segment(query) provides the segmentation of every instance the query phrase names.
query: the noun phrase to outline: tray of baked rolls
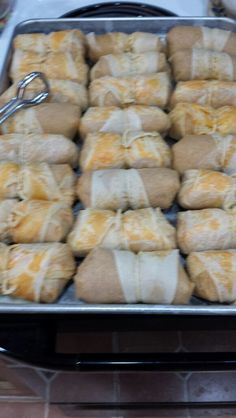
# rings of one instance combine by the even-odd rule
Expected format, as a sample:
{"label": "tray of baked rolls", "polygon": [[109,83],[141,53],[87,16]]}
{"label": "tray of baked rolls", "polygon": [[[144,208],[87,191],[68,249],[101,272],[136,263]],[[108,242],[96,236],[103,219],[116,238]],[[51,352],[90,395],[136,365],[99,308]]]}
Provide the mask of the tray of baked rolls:
{"label": "tray of baked rolls", "polygon": [[[88,19],[34,20],[23,22],[16,27],[0,77],[0,105],[13,98],[19,81],[32,71],[41,71],[49,81],[50,93],[46,103],[18,111],[0,126],[0,312],[73,313],[232,314],[236,313],[236,173],[236,21],[224,18],[119,18],[115,19]],[[35,80],[28,88],[26,98],[31,98],[40,88],[40,80]]]}

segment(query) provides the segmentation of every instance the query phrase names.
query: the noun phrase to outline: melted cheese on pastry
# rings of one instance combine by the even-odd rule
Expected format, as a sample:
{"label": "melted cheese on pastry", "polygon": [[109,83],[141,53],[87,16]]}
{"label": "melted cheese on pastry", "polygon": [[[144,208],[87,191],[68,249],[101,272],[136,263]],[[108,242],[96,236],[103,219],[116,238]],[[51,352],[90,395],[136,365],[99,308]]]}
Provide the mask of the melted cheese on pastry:
{"label": "melted cheese on pastry", "polygon": [[93,170],[105,168],[121,168],[138,167],[136,168],[149,167],[169,167],[171,162],[171,157],[170,150],[168,146],[158,133],[148,133],[137,131],[128,131],[122,135],[111,133],[105,133],[89,134],[86,138],[81,154],[80,161],[81,168],[84,170]]}
{"label": "melted cheese on pastry", "polygon": [[49,244],[21,244],[0,248],[1,254],[5,262],[1,264],[0,281],[2,294],[7,294],[37,302],[42,301],[54,301],[58,296],[64,286],[72,276],[75,268],[75,263],[69,248],[66,244],[55,243]]}
{"label": "melted cheese on pastry", "polygon": [[[190,254],[187,260],[187,265],[191,278],[196,284],[196,293],[203,298],[214,301],[218,301],[222,303],[227,302],[234,302],[236,299],[236,283],[235,279],[236,271],[236,250],[230,250],[226,251],[214,251],[198,252]],[[210,290],[213,285],[214,293]]]}
{"label": "melted cheese on pastry", "polygon": [[175,228],[170,225],[159,209],[153,209],[150,208],[133,211],[128,211],[123,214],[119,211],[117,212],[106,210],[87,209],[80,212],[75,225],[72,231],[69,235],[68,241],[76,255],[80,255],[86,253],[96,246],[100,246],[104,248],[129,249],[134,249],[135,251],[144,250],[154,250],[175,248]]}

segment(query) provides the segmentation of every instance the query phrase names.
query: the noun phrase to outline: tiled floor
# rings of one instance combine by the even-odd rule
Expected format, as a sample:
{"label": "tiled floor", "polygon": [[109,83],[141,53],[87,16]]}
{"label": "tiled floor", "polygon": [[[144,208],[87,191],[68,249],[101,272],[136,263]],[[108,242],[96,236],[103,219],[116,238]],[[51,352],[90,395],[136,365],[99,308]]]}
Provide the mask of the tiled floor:
{"label": "tiled floor", "polygon": [[[138,372],[118,373],[51,372],[24,365],[2,356],[0,360],[0,418],[47,418],[102,417],[107,418],[136,417],[149,418],[153,417],[166,418],[175,418],[236,417],[236,409],[181,409],[177,408],[167,409],[134,409],[115,409],[111,410],[97,409],[81,410],[79,402],[89,403],[110,402],[174,402],[215,402],[236,401],[236,372],[160,373],[154,372],[136,373]],[[96,333],[92,336],[85,333],[75,336],[63,334],[58,339],[58,348],[66,353],[75,352],[112,352],[139,352],[216,351],[236,351],[236,332],[230,331],[217,332],[201,331],[180,333],[174,332],[148,332],[139,333],[105,334],[103,340]]]}

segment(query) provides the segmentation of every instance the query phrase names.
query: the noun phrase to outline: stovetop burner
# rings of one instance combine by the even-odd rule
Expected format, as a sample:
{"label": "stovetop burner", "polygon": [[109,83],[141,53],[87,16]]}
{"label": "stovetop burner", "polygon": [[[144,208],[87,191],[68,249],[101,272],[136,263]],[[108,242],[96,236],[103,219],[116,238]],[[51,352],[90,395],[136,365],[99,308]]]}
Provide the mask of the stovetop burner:
{"label": "stovetop burner", "polygon": [[144,17],[177,16],[173,12],[159,7],[147,4],[142,3],[122,2],[111,2],[107,3],[103,3],[95,4],[73,10],[60,17],[66,18],[70,18],[83,17],[87,18],[100,17]]}

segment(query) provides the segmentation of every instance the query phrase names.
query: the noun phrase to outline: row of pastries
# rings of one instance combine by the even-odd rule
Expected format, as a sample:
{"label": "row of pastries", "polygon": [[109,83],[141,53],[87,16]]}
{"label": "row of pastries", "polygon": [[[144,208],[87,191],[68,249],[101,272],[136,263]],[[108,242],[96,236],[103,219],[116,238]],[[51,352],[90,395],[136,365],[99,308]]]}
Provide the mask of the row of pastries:
{"label": "row of pastries", "polygon": [[[2,293],[37,301],[48,302],[56,300],[63,288],[75,273],[76,268],[73,256],[87,256],[79,266],[74,277],[77,297],[90,303],[188,303],[192,293],[212,301],[231,302],[236,299],[234,285],[236,236],[233,229],[235,198],[234,164],[236,141],[235,109],[234,62],[232,53],[236,35],[224,31],[196,28],[176,27],[167,36],[167,48],[157,35],[137,32],[133,34],[112,33],[97,36],[91,33],[86,37],[78,30],[44,34],[17,35],[9,74],[14,84],[0,97],[1,102],[10,98],[18,80],[27,72],[38,70],[45,72],[51,87],[49,102],[20,112],[2,125],[0,140],[0,194],[1,240],[6,240],[13,245],[1,244],[3,265],[0,269]],[[171,208],[176,196],[180,207],[190,210],[178,212],[176,225],[160,210]],[[84,206],[74,223],[71,206],[78,198]],[[88,65],[85,60],[86,54],[94,64],[90,73],[91,82],[87,91]],[[163,138],[168,134],[179,141],[171,149]],[[80,155],[76,144],[72,141],[78,132],[83,143]],[[175,42],[177,38],[182,39],[185,61],[178,58],[183,52]],[[71,168],[78,168],[78,160],[82,173],[77,181]],[[187,255],[185,271],[178,250]],[[185,33],[190,31],[192,41],[184,45]],[[177,85],[174,91],[171,79],[170,66]],[[229,282],[233,290],[229,291],[225,280],[230,272]],[[38,87],[37,83],[28,94],[34,93]],[[228,67],[222,66],[222,59],[226,59]],[[14,168],[8,179],[10,164]],[[216,44],[215,35],[222,40]],[[184,174],[181,182],[178,173]],[[224,173],[211,171],[221,169]]]}

